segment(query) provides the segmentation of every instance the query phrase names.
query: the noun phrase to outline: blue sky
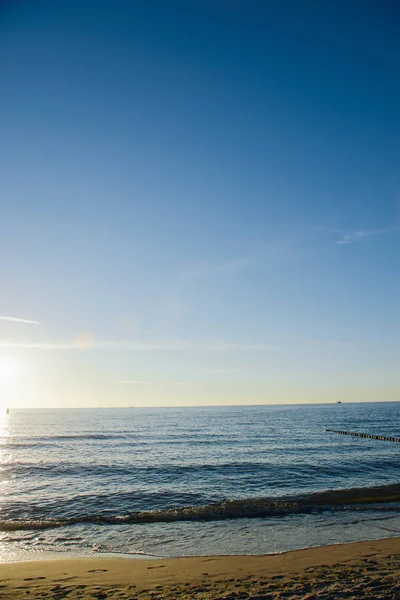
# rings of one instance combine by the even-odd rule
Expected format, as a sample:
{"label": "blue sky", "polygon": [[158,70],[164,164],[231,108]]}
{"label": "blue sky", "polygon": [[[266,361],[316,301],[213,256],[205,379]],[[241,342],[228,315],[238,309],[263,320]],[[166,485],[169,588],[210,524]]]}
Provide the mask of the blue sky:
{"label": "blue sky", "polygon": [[0,365],[14,374],[3,378],[7,400],[19,406],[222,404],[388,400],[400,399],[399,343],[400,83],[399,7],[391,1],[329,2],[196,0],[175,2],[80,0],[66,3],[10,1],[0,4],[1,110],[0,167],[1,192],[0,247]]}

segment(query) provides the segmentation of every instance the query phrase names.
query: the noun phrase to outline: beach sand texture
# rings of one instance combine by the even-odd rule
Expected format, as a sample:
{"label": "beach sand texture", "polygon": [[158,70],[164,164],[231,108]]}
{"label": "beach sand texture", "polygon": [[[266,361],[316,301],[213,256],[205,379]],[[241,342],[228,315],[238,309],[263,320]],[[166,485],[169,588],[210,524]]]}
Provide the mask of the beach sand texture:
{"label": "beach sand texture", "polygon": [[0,598],[80,599],[135,599],[145,600],[180,599],[228,599],[233,600],[310,599],[363,598],[400,600],[400,538],[387,539],[301,550],[278,555],[256,556],[225,556],[147,560],[115,558],[75,558],[7,563],[0,564]]}

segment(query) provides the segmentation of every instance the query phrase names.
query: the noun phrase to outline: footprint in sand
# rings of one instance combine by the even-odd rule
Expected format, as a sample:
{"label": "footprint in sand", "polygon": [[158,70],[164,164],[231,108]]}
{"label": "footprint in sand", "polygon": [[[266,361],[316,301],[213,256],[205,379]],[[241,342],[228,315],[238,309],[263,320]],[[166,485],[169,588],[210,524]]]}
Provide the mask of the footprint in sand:
{"label": "footprint in sand", "polygon": [[91,569],[93,570],[88,570],[88,573],[99,572],[106,572],[109,570],[105,569]]}
{"label": "footprint in sand", "polygon": [[207,558],[205,559],[204,559],[200,562],[213,562],[217,560],[216,558]]}

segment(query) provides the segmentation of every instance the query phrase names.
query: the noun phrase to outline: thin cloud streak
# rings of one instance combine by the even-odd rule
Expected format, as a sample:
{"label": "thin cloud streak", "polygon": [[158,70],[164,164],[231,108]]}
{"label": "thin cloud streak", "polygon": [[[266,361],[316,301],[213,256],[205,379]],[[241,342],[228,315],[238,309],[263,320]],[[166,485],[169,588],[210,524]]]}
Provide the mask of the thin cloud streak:
{"label": "thin cloud streak", "polygon": [[[0,341],[0,349],[23,350],[88,352],[93,351],[150,352],[208,352],[213,353],[220,352],[224,353],[247,352],[270,352],[283,347],[342,347],[359,343],[354,341],[311,339],[287,341],[280,343],[269,343],[265,342],[255,343],[246,343],[218,340],[203,342],[193,342],[181,340],[175,341],[140,341],[96,340],[90,345],[82,345],[79,341],[61,342],[24,342]],[[140,380],[128,380],[121,383],[140,384],[154,384],[157,382],[148,382]],[[228,373],[237,369],[222,369]],[[177,384],[180,382],[168,382]]]}
{"label": "thin cloud streak", "polygon": [[186,384],[186,382],[176,381],[163,381],[159,382],[155,381],[139,380],[125,380],[121,382],[123,384],[130,385],[157,386],[162,386],[166,385],[177,386],[181,386]]}
{"label": "thin cloud streak", "polygon": [[176,350],[188,348],[186,342],[145,342],[137,341],[138,342],[127,341],[129,342],[113,340],[115,341],[95,341],[89,346],[84,346],[77,342],[34,342],[30,343],[6,341],[0,343],[0,348],[14,349],[63,351],[77,351],[100,350],[138,351],[151,351]]}
{"label": "thin cloud streak", "polygon": [[4,341],[0,342],[0,348],[28,350],[57,351],[88,351],[92,350],[107,351],[188,351],[206,351],[210,352],[223,351],[264,351],[276,348],[277,344],[267,343],[261,343],[247,344],[220,340],[209,342],[167,341],[157,341],[153,342],[143,341],[94,340],[90,345],[83,345],[79,341],[61,342],[22,342]]}
{"label": "thin cloud streak", "polygon": [[392,228],[385,228],[387,229],[364,230],[359,230],[347,232],[339,231],[336,232],[343,234],[342,238],[335,242],[339,245],[347,245],[359,242],[366,238],[374,237],[390,233],[394,231]]}
{"label": "thin cloud streak", "polygon": [[200,264],[195,266],[180,275],[184,278],[198,277],[226,273],[232,273],[249,267],[253,262],[247,257],[241,257],[229,261],[221,262]]}
{"label": "thin cloud streak", "polygon": [[308,339],[310,340],[301,340],[298,344],[302,346],[317,347],[330,347],[343,346],[347,346],[353,342],[346,342],[338,340]]}
{"label": "thin cloud streak", "polygon": [[263,343],[245,344],[241,343],[229,342],[220,340],[210,344],[212,345],[208,348],[214,351],[238,350],[251,351],[258,351],[270,350],[276,348],[278,344],[267,343]]}
{"label": "thin cloud streak", "polygon": [[34,325],[39,325],[40,323],[39,321],[15,317],[5,316],[0,316],[0,321],[6,322],[17,323],[27,324]]}

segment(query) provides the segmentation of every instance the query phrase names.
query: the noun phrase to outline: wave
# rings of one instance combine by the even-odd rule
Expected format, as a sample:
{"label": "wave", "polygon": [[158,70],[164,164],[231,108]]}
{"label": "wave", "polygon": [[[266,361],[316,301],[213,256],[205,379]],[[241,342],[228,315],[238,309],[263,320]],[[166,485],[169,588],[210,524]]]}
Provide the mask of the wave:
{"label": "wave", "polygon": [[0,437],[0,442],[11,446],[15,440],[22,443],[43,443],[47,442],[50,443],[56,442],[59,440],[70,440],[74,441],[77,440],[82,441],[86,439],[89,440],[96,440],[117,439],[121,438],[121,434],[86,433],[80,434],[63,434],[47,436],[35,436],[33,435],[28,437],[22,436],[4,436]]}
{"label": "wave", "polygon": [[134,439],[132,439],[133,433],[131,430],[119,430],[114,433],[91,432],[50,435],[38,435],[20,436],[16,435],[6,436],[0,436],[0,443],[9,444],[14,441],[26,443],[30,442],[35,443],[65,441],[106,440],[122,440],[126,439],[135,444],[179,443],[195,442],[197,441],[210,443],[215,442],[227,442],[231,444],[231,436],[220,434],[189,432],[191,433],[168,433],[167,435],[143,433],[134,432]]}
{"label": "wave", "polygon": [[206,505],[192,506],[133,512],[122,515],[90,514],[68,518],[55,518],[0,520],[0,531],[33,530],[47,529],[80,524],[117,525],[148,523],[164,523],[180,521],[214,521],[230,519],[275,517],[293,514],[305,514],[318,511],[359,510],[396,510],[400,507],[394,503],[400,503],[400,484],[387,485],[367,488],[356,488],[326,491],[297,496],[277,498],[252,498],[237,500],[230,500]]}
{"label": "wave", "polygon": [[[284,470],[292,475],[296,475],[296,479],[313,478],[318,474],[325,475],[329,468],[329,476],[348,474],[354,467],[353,462],[344,460],[337,464],[333,464],[330,460],[319,459],[300,464],[298,460],[290,456],[278,463],[274,460],[239,460],[222,462],[218,461],[206,463],[192,462],[181,464],[170,462],[155,464],[150,463],[133,465],[124,461],[106,463],[61,461],[25,462],[12,460],[0,463],[0,472],[28,477],[44,475],[49,478],[91,476],[111,477],[125,475],[129,476],[146,475],[168,477],[185,476],[215,474],[221,476],[235,477],[242,476],[253,477],[255,473],[263,473],[271,477],[280,476]],[[389,466],[396,472],[399,468],[398,463],[388,463],[387,457],[378,457],[374,456],[364,462],[364,470],[380,472]]]}

